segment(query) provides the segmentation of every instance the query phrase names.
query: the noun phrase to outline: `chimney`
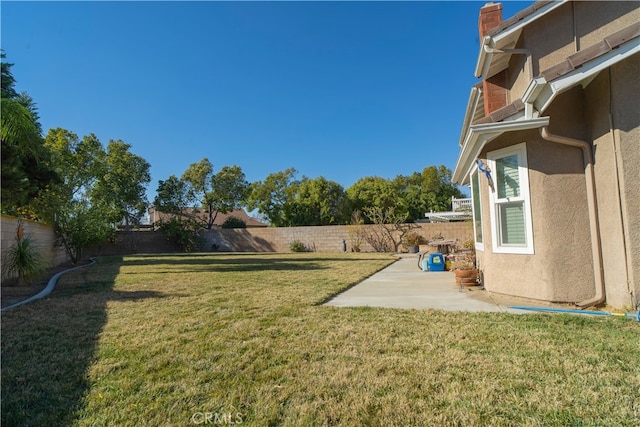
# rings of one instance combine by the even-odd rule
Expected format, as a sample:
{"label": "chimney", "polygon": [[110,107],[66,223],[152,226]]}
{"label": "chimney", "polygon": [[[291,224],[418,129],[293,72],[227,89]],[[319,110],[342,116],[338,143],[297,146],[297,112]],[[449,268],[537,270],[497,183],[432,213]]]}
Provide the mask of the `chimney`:
{"label": "chimney", "polygon": [[[493,112],[507,105],[506,75],[503,71],[493,76],[482,81],[483,88],[485,117]],[[481,45],[484,37],[488,32],[499,25],[502,21],[502,4],[490,2],[484,5],[480,10],[479,21],[478,25]]]}
{"label": "chimney", "polygon": [[483,37],[492,29],[497,26],[502,22],[502,4],[498,3],[489,2],[484,5],[480,10],[479,23],[479,30],[480,40],[482,41]]}

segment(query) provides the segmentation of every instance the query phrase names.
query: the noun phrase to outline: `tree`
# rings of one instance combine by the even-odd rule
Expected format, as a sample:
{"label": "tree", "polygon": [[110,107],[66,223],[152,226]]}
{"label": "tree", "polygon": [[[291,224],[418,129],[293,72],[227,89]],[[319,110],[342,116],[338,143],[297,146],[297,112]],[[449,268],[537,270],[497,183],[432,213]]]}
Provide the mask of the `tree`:
{"label": "tree", "polygon": [[104,174],[106,170],[104,166],[106,153],[101,143],[93,133],[80,139],[73,132],[60,128],[50,129],[45,138],[45,146],[50,150],[56,173],[60,176],[61,181],[57,188],[64,200],[89,197],[89,193],[100,176]]}
{"label": "tree", "polygon": [[423,169],[422,173],[416,172],[409,176],[398,175],[392,182],[394,188],[408,209],[409,218],[414,220],[423,217],[425,212],[436,211],[447,211],[451,209],[451,197],[465,197],[462,193],[451,181],[451,171],[443,165],[438,166],[430,166]]}
{"label": "tree", "polygon": [[7,63],[5,60],[6,56],[4,50],[0,50],[0,57],[1,61],[0,66],[0,97],[7,99],[12,99],[16,97],[17,93],[15,90],[15,79],[11,73],[10,69],[14,64]]}
{"label": "tree", "polygon": [[207,228],[211,229],[218,213],[226,213],[234,209],[240,208],[246,196],[249,185],[245,178],[244,174],[239,166],[225,166],[217,173],[213,175],[213,166],[207,158],[204,158],[199,162],[191,164],[187,170],[182,174],[182,180],[188,184],[190,193],[192,197],[200,201],[203,207],[208,213]]}
{"label": "tree", "polygon": [[99,244],[109,239],[113,236],[114,230],[105,219],[101,211],[86,198],[77,198],[68,201],[60,207],[55,216],[54,228],[57,234],[72,262],[76,264],[82,259],[83,251],[89,246]]}
{"label": "tree", "polygon": [[45,146],[50,150],[57,172],[61,179],[59,183],[51,188],[41,200],[42,208],[48,210],[54,221],[54,228],[71,260],[76,264],[82,257],[83,249],[92,244],[98,243],[110,235],[108,224],[104,222],[99,211],[93,207],[90,198],[90,192],[98,178],[103,172],[104,159],[105,153],[100,141],[92,134],[79,139],[77,135],[67,130],[59,128],[49,130],[45,138]]}
{"label": "tree", "polygon": [[213,171],[213,166],[207,158],[203,158],[200,162],[192,163],[184,173],[181,178],[187,185],[190,199],[198,200],[208,213],[207,229],[211,229],[214,221],[214,213],[212,207],[211,195]]}
{"label": "tree", "polygon": [[286,226],[291,225],[289,216],[291,210],[290,206],[296,193],[299,182],[294,179],[297,172],[294,168],[290,168],[283,171],[273,173],[267,176],[264,181],[259,181],[252,184],[247,202],[247,206],[250,210],[257,209],[260,213],[265,215],[273,226]]}
{"label": "tree", "polygon": [[392,182],[393,187],[395,188],[399,196],[404,202],[407,207],[408,219],[413,220],[423,217],[428,207],[426,193],[424,192],[421,184],[422,178],[420,173],[415,172],[409,176],[398,175]]}
{"label": "tree", "polygon": [[99,177],[91,194],[92,198],[105,216],[106,220],[113,224],[124,224],[127,228],[132,224],[139,224],[140,220],[146,209],[148,202],[146,198],[146,186],[150,181],[150,165],[141,157],[130,152],[131,145],[119,140],[111,140],[107,147],[104,164],[104,173]]}
{"label": "tree", "polygon": [[417,226],[406,223],[408,213],[399,213],[393,208],[369,207],[371,208],[365,208],[364,213],[372,225],[364,229],[364,240],[368,242],[377,252],[397,252],[402,241],[402,237],[413,227]]}
{"label": "tree", "polygon": [[156,210],[165,213],[171,214],[169,220],[160,220],[160,229],[164,231],[168,240],[172,240],[176,244],[177,249],[189,252],[200,245],[201,240],[197,232],[200,227],[200,222],[197,217],[188,207],[193,205],[196,199],[193,191],[188,182],[172,175],[165,181],[160,180],[159,183],[156,196],[153,203]]}
{"label": "tree", "polygon": [[212,190],[208,199],[210,203],[208,208],[218,213],[227,213],[235,209],[241,208],[246,199],[249,189],[249,184],[246,179],[244,174],[239,166],[234,165],[232,166],[225,166],[217,173],[212,178]]}
{"label": "tree", "polygon": [[160,180],[158,186],[156,196],[153,203],[156,210],[162,212],[171,214],[175,216],[187,217],[194,217],[186,208],[192,205],[194,200],[187,183],[173,175],[166,180]]}
{"label": "tree", "polygon": [[165,181],[160,181],[154,201],[154,205],[157,211],[172,214],[171,219],[161,222],[160,227],[166,234],[168,239],[174,241],[179,249],[189,252],[203,245],[203,240],[198,233],[198,229],[202,226],[200,211],[193,207],[199,203],[208,211],[207,228],[211,229],[216,217],[219,212],[226,213],[241,206],[245,198],[248,186],[245,176],[239,166],[225,166],[217,174],[213,175],[213,167],[208,159],[204,158],[199,162],[191,164],[179,180],[174,174]]}
{"label": "tree", "polygon": [[58,181],[58,177],[52,169],[49,152],[43,144],[42,131],[37,112],[37,108],[31,97],[26,93],[18,94],[15,89],[15,80],[11,72],[12,65],[4,61],[5,55],[3,50],[0,54],[1,62],[1,122],[0,126],[1,144],[1,199],[3,212],[15,214],[20,211],[32,211],[31,202],[53,182]]}
{"label": "tree", "polygon": [[[360,179],[345,191],[351,202],[351,211],[359,210],[363,212],[367,209],[376,208],[384,211],[393,208],[396,213],[400,215],[406,214],[408,210],[406,201],[401,197],[397,190],[389,180],[379,177],[366,177]],[[367,222],[371,224],[371,219],[367,217]]]}
{"label": "tree", "polygon": [[149,164],[143,159],[130,153],[130,145],[120,141],[111,141],[106,151],[96,136],[92,134],[79,139],[77,135],[65,129],[58,128],[50,130],[45,138],[45,146],[50,150],[53,162],[62,181],[50,187],[40,200],[43,209],[47,209],[54,219],[54,227],[72,261],[76,263],[81,259],[83,250],[90,245],[98,244],[113,236],[117,224],[138,219],[146,202],[144,184],[149,181]]}
{"label": "tree", "polygon": [[330,181],[322,177],[311,179],[303,177],[296,189],[294,199],[288,204],[289,210],[287,216],[291,225],[325,225],[342,224],[346,223],[349,217],[348,211],[347,200],[343,187],[334,181]]}
{"label": "tree", "polygon": [[444,165],[439,166],[430,166],[424,169],[422,173],[422,186],[425,196],[427,204],[425,212],[432,211],[438,212],[441,211],[447,211],[451,209],[451,197],[461,198],[465,196],[451,181],[452,171]]}

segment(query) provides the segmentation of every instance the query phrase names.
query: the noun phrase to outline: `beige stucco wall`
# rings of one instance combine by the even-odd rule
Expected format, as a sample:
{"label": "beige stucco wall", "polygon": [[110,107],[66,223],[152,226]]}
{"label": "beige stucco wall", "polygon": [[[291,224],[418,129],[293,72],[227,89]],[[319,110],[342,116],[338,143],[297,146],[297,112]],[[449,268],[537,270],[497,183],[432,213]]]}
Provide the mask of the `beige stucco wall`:
{"label": "beige stucco wall", "polygon": [[589,125],[590,138],[593,140],[595,164],[594,168],[595,174],[602,253],[603,271],[607,301],[610,305],[619,306],[630,305],[625,252],[625,242],[620,199],[618,169],[614,132],[612,128],[614,118],[609,116],[611,104],[610,95],[610,86],[613,82],[610,78],[610,73],[608,70],[599,74],[585,89],[585,107],[586,121]]}
{"label": "beige stucco wall", "polygon": [[577,1],[572,4],[575,15],[575,30],[577,43],[579,49],[583,49],[599,42],[606,37],[615,32],[630,25],[640,22],[640,8],[637,1]]}
{"label": "beige stucco wall", "polygon": [[[484,272],[485,287],[490,291],[549,301],[578,302],[595,295],[595,283],[591,250],[584,169],[581,149],[542,140],[538,130],[505,134],[487,145],[479,157],[486,159],[487,152],[526,142],[535,255],[493,254],[492,249],[489,204],[490,191],[486,185],[481,185],[484,226],[483,230],[485,250],[478,253],[478,260]],[[559,96],[548,110],[551,120],[549,128],[552,133],[582,140],[593,141],[595,157],[595,175],[607,303],[613,307],[635,306],[638,301],[638,283],[640,260],[640,171],[640,132],[637,103],[640,90],[639,63],[640,54],[610,70],[603,72],[583,90],[580,86]],[[615,100],[610,123],[609,116],[609,93]]]}
{"label": "beige stucco wall", "polygon": [[[507,70],[507,77],[509,90],[508,93],[508,103],[512,103],[518,99],[521,99],[530,82],[536,75],[535,71],[533,69],[529,64],[532,60],[528,59],[528,55],[520,54],[514,54],[511,58],[509,66]],[[518,44],[517,48],[521,48],[523,46]]]}
{"label": "beige stucco wall", "polygon": [[[625,1],[585,1],[581,2],[569,2],[546,14],[543,19],[538,19],[525,27],[516,48],[525,48],[530,50],[532,54],[532,62],[533,76],[538,76],[540,72],[557,64],[578,51],[598,43],[614,32],[640,21],[640,9],[637,2]],[[525,55],[513,55],[507,72],[510,90],[508,98],[510,103],[521,97],[530,82],[529,70],[525,65]]]}
{"label": "beige stucco wall", "polygon": [[640,95],[640,54],[637,54],[627,60],[612,67],[611,72],[612,121],[614,130],[614,140],[617,153],[618,174],[620,185],[621,219],[623,224],[624,242],[626,250],[626,260],[625,267],[628,284],[626,290],[623,286],[611,297],[622,302],[627,301],[636,306],[640,303],[640,111],[639,103]]}
{"label": "beige stucco wall", "polygon": [[[577,87],[559,96],[547,112],[551,118],[549,129],[554,134],[594,142],[594,164],[604,276],[607,303],[613,307],[635,306],[638,302],[638,283],[640,260],[640,178],[640,132],[637,101],[640,92],[639,63],[640,54],[602,73],[584,89]],[[506,134],[488,144],[480,156],[485,159],[488,152],[525,141],[527,146],[535,255],[492,254],[489,208],[489,190],[481,184],[484,225],[485,251],[477,256],[484,271],[485,285],[489,291],[551,301],[578,302],[595,295],[595,275],[593,267],[582,150],[543,140],[538,130]]]}
{"label": "beige stucco wall", "polygon": [[524,28],[522,36],[524,46],[532,52],[534,68],[534,72],[537,76],[542,71],[556,65],[562,60],[576,52],[574,40],[572,5],[569,3],[563,5],[548,13],[544,17],[533,22]]}
{"label": "beige stucco wall", "polygon": [[535,254],[496,254],[492,252],[490,209],[489,197],[491,193],[483,177],[480,181],[483,221],[484,251],[478,251],[478,261],[483,272],[486,289],[493,292],[549,301],[574,302],[593,296],[593,275],[588,251],[574,249],[590,245],[587,211],[578,209],[566,209],[569,204],[578,205],[586,203],[586,191],[580,150],[543,141],[537,130],[506,134],[487,145],[480,158],[486,158],[487,152],[522,142],[526,142],[531,200],[531,211]]}
{"label": "beige stucco wall", "polygon": [[[558,96],[543,115],[551,117],[550,132],[560,135],[593,143],[595,155],[595,175],[607,304],[617,307],[636,306],[640,303],[640,106],[640,53],[602,72],[584,88],[580,86]],[[591,249],[584,169],[580,150],[543,140],[537,130],[502,135],[484,147],[480,157],[486,159],[487,152],[523,142],[527,144],[535,255],[492,254],[488,191],[486,185],[481,185],[484,245],[485,250],[478,252],[478,260],[484,271],[485,285],[489,291],[552,301],[577,302],[591,297],[596,293]],[[530,49],[534,75],[559,63],[577,51],[593,45],[614,32],[640,21],[640,9],[637,2],[569,2],[525,27],[516,47]],[[510,101],[520,98],[529,83],[530,75],[522,55],[513,55],[507,71]]]}

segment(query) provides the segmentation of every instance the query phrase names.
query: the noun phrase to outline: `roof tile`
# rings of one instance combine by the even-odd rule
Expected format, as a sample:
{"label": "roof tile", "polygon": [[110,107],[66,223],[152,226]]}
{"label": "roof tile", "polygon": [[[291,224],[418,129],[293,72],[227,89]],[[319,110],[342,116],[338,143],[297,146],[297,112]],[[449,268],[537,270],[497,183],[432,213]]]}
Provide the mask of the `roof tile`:
{"label": "roof tile", "polygon": [[546,5],[553,2],[553,0],[542,0],[534,3],[533,4],[517,13],[512,17],[503,21],[497,26],[488,31],[486,35],[494,36],[499,33],[511,26],[517,23]]}
{"label": "roof tile", "polygon": [[610,35],[599,42],[586,48],[581,50],[565,59],[561,62],[541,72],[541,75],[549,82],[573,71],[584,64],[597,58],[607,53],[632,39],[640,37],[640,23],[635,23]]}
{"label": "roof tile", "polygon": [[488,116],[474,122],[473,124],[484,124],[500,122],[509,117],[524,109],[524,104],[521,99],[517,99],[517,100],[508,105],[497,110],[493,112]]}

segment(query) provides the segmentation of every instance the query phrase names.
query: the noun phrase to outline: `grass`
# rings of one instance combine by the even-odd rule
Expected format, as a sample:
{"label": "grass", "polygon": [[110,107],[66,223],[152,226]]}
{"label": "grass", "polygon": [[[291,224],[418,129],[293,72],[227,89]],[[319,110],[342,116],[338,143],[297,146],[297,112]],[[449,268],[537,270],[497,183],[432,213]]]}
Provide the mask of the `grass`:
{"label": "grass", "polygon": [[632,426],[640,424],[640,325],[628,319],[545,314],[455,313],[437,311],[327,307],[320,303],[391,262],[390,256],[375,254],[228,254],[141,256],[102,258],[95,266],[64,275],[51,297],[2,314],[2,425],[135,425],[172,426],[237,424],[264,426],[499,425],[557,425]]}

